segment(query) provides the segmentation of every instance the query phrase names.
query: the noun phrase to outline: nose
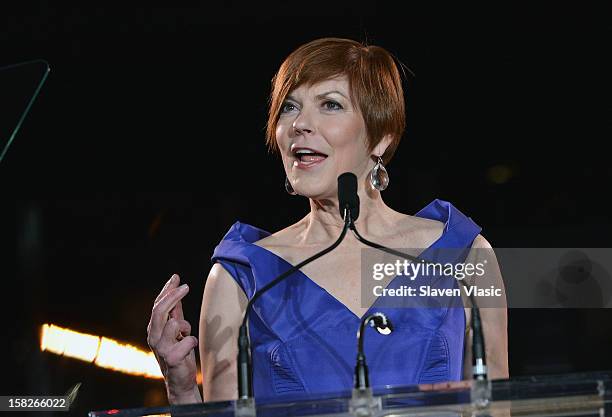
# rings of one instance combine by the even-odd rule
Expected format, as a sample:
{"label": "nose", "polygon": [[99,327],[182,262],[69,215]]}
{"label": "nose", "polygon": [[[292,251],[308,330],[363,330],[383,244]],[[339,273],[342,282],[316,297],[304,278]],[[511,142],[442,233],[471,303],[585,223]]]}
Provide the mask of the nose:
{"label": "nose", "polygon": [[292,122],[292,127],[296,135],[300,135],[306,133],[312,133],[314,130],[311,121],[307,117],[306,113],[302,110],[295,119],[293,123]]}

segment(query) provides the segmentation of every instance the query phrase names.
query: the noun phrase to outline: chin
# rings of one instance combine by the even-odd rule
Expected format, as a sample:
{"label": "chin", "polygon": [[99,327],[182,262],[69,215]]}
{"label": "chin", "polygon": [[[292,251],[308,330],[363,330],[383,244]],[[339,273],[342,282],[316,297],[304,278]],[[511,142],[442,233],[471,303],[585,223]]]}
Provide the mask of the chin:
{"label": "chin", "polygon": [[331,183],[328,181],[315,181],[313,179],[309,181],[304,181],[298,180],[294,188],[297,193],[302,196],[313,199],[318,200],[333,198],[337,197],[337,186],[335,182]]}

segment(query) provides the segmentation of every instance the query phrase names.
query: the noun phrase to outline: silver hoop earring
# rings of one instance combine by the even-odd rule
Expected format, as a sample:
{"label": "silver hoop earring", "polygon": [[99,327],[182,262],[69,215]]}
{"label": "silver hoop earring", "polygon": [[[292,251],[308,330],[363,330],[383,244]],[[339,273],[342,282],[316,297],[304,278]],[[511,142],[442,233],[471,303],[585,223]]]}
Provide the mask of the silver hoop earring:
{"label": "silver hoop earring", "polygon": [[373,189],[380,191],[382,191],[386,189],[389,183],[389,176],[383,164],[382,157],[378,156],[378,160],[373,168],[370,173],[370,183]]}
{"label": "silver hoop earring", "polygon": [[297,194],[294,190],[289,180],[288,181],[288,177],[286,177],[285,180],[285,188],[288,194],[292,195],[296,195]]}

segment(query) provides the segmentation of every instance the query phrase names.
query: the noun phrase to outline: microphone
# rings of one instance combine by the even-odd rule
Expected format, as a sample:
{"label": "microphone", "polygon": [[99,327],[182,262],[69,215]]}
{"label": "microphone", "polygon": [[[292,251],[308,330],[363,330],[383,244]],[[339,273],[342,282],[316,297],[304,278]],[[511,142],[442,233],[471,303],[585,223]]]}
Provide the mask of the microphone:
{"label": "microphone", "polygon": [[[473,330],[472,347],[473,375],[473,383],[471,389],[471,401],[479,408],[483,408],[487,406],[491,397],[491,383],[487,377],[486,355],[484,335],[479,310],[474,298],[473,294],[470,293],[470,300],[472,304],[471,311],[471,325]],[[464,286],[468,286],[462,282]]]}
{"label": "microphone", "polygon": [[375,327],[378,332],[383,335],[389,335],[393,330],[393,326],[389,319],[382,312],[376,312],[362,319],[357,335],[358,343],[357,363],[355,367],[355,372],[354,389],[362,390],[370,387],[369,382],[369,378],[364,349],[364,333],[365,326],[369,324],[371,327]]}
{"label": "microphone", "polygon": [[242,415],[255,415],[252,380],[252,358],[250,348],[250,341],[247,328],[248,315],[253,304],[261,295],[306,265],[330,252],[340,244],[346,235],[350,223],[357,219],[359,212],[359,199],[357,195],[357,184],[356,175],[349,173],[338,176],[338,197],[340,204],[340,213],[344,221],[344,225],[339,237],[332,245],[285,271],[271,281],[256,292],[247,304],[241,325],[239,329],[238,344],[237,367],[238,399],[236,413]]}
{"label": "microphone", "polygon": [[376,312],[362,319],[357,333],[358,345],[358,350],[355,369],[354,382],[351,398],[349,401],[349,412],[353,415],[362,417],[377,415],[382,409],[381,397],[374,398],[373,394],[369,381],[369,375],[364,350],[364,332],[366,324],[374,327],[381,335],[389,335],[393,330],[393,326],[387,317],[382,312]]}
{"label": "microphone", "polygon": [[[472,353],[473,363],[473,379],[477,381],[487,381],[486,353],[485,348],[484,334],[483,332],[479,309],[472,293],[469,293],[472,306],[471,324],[473,331]],[[403,253],[368,240],[359,234],[353,222],[351,220],[349,227],[357,239],[368,246],[375,248],[399,257],[417,262],[423,262],[430,265],[430,262],[419,257]],[[359,213],[359,199],[357,195],[357,191],[356,176],[354,179],[354,186],[351,179],[347,176],[344,181],[351,184],[345,188],[347,195],[343,195],[343,201],[345,201],[346,206],[350,207],[353,212]],[[367,368],[365,368],[365,381],[367,381]],[[461,280],[458,280],[464,286],[468,285]],[[352,207],[352,205],[357,204],[357,208]],[[355,195],[348,195],[349,192]]]}
{"label": "microphone", "polygon": [[351,216],[351,221],[356,221],[359,215],[359,209],[360,201],[357,192],[357,178],[355,174],[348,172],[341,174],[338,178],[338,195],[340,215],[344,218],[345,211],[347,208]]}
{"label": "microphone", "polygon": [[487,380],[486,354],[484,336],[479,310],[474,299],[472,294],[469,295],[472,303],[472,308],[471,323],[473,331],[472,345],[473,357],[473,379],[478,380]]}

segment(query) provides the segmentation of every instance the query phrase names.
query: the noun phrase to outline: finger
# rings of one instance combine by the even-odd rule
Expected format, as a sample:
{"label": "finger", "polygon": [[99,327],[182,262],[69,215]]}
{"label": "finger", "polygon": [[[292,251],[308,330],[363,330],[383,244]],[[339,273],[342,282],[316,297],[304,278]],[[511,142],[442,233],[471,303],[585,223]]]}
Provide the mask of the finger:
{"label": "finger", "polygon": [[180,299],[177,304],[170,310],[169,314],[171,318],[180,319],[178,320],[184,319],[183,311],[182,306],[182,302]]}
{"label": "finger", "polygon": [[180,301],[180,299],[187,294],[189,289],[185,283],[183,286],[174,289],[168,292],[159,302],[155,304],[152,311],[149,338],[152,342],[154,344],[158,342],[161,336],[162,331],[169,318],[168,312]]}
{"label": "finger", "polygon": [[166,364],[170,367],[176,366],[182,362],[193,350],[198,344],[197,338],[193,336],[189,336],[174,345],[168,354],[166,355],[165,360]]}
{"label": "finger", "polygon": [[173,274],[169,280],[167,282],[156,298],[154,302],[154,304],[158,302],[165,294],[172,289],[177,287],[180,283],[180,278],[177,274]]}
{"label": "finger", "polygon": [[169,311],[179,302],[181,298],[187,294],[188,290],[188,286],[185,284],[182,286],[169,291],[153,308],[151,318],[151,328],[149,333],[149,337],[154,344],[158,343],[163,331],[169,318]]}
{"label": "finger", "polygon": [[[181,278],[177,274],[173,274],[170,278],[166,283],[162,289],[153,303],[154,307],[168,292],[174,288],[176,288],[181,281]],[[151,314],[151,319],[149,320],[149,324],[147,324],[147,333],[149,339],[151,335],[151,330],[153,319],[153,314]]]}
{"label": "finger", "polygon": [[166,325],[163,330],[162,335],[163,343],[159,344],[165,346],[174,343],[178,340],[180,340],[185,337],[190,336],[191,330],[191,326],[189,322],[185,320],[169,319]]}

